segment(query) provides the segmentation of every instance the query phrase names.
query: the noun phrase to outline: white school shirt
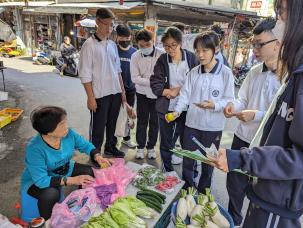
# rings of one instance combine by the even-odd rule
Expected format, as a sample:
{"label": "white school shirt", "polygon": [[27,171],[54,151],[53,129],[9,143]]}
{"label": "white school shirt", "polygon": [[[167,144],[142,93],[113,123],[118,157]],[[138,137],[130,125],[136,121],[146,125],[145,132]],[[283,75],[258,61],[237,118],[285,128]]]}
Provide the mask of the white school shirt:
{"label": "white school shirt", "polygon": [[104,97],[110,95],[120,93],[122,92],[120,83],[119,79],[119,75],[121,72],[120,61],[116,44],[111,40],[100,40],[97,36],[93,35],[85,41],[81,49],[79,64],[79,76],[82,83],[92,83],[93,92],[96,99]]}
{"label": "white school shirt", "polygon": [[[167,61],[169,68],[169,76],[170,88],[178,87],[182,87],[184,84],[186,80],[187,74],[190,70],[189,65],[188,67],[187,57],[185,51],[183,51],[184,55],[182,56],[184,56],[183,60],[178,63],[174,63],[171,61],[169,61],[169,58],[167,54]],[[168,111],[173,111],[175,106],[176,106],[179,96],[173,99],[170,99],[169,107]]]}
{"label": "white school shirt", "polygon": [[156,62],[160,55],[164,53],[165,52],[160,49],[154,46],[154,51],[152,55],[153,56],[144,56],[141,51],[142,50],[138,50],[132,55],[130,65],[131,78],[136,87],[136,92],[143,95],[146,95],[147,98],[156,99],[157,97],[152,91],[150,85],[150,78],[153,73]]}
{"label": "white school shirt", "polygon": [[235,135],[245,142],[250,143],[252,140],[258,128],[276,93],[281,85],[276,74],[272,72],[267,70],[266,66],[262,63],[255,66],[250,70],[243,83],[240,89],[238,94],[238,98],[233,102],[235,107],[235,111],[239,112],[243,110],[258,110],[255,115],[254,120],[247,122],[241,121],[236,130]]}
{"label": "white school shirt", "polygon": [[[203,73],[203,67],[200,65],[192,69],[189,74],[183,87],[182,87],[178,101],[174,111],[181,113],[186,106],[188,108],[185,125],[191,128],[203,131],[223,131],[226,119],[223,113],[223,111],[227,103],[234,100],[234,78],[231,69],[221,63],[217,62],[216,66],[208,73]],[[206,100],[212,100],[215,104],[215,110],[206,109],[202,109],[196,106],[194,103],[201,103]]]}

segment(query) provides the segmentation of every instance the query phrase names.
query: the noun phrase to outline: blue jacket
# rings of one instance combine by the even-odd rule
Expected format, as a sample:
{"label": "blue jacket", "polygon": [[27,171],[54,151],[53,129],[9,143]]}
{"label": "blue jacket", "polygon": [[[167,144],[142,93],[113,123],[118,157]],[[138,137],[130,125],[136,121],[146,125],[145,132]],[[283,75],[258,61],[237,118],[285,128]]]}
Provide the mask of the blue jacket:
{"label": "blue jacket", "polygon": [[268,211],[286,218],[293,219],[297,219],[302,215],[303,209],[303,64],[290,76],[285,90],[278,99],[277,104],[274,111],[266,123],[261,140],[261,147],[255,147],[251,149],[245,148],[240,151],[233,150],[227,150],[227,157],[229,170],[239,168],[259,178],[257,183],[249,187],[248,192],[248,196],[251,201]]}
{"label": "blue jacket", "polygon": [[[70,128],[68,133],[61,141],[61,145],[59,150],[55,150],[45,143],[40,134],[37,135],[33,138],[29,142],[26,147],[25,158],[25,169],[22,175],[21,180],[21,187],[22,191],[26,191],[34,184],[40,188],[45,188],[50,187],[51,183],[53,177],[67,176],[71,176],[74,166],[75,161],[71,160],[74,155],[75,150],[78,150],[87,154],[90,155],[90,153],[94,151],[95,146],[71,129]],[[65,171],[64,169],[59,172],[57,171],[62,167],[67,169]]]}

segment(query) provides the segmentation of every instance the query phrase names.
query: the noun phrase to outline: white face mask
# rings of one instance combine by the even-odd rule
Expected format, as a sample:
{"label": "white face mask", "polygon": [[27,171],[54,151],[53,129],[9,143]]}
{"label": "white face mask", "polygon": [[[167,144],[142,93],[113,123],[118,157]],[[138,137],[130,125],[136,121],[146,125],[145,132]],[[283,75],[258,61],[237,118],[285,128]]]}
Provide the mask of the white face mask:
{"label": "white face mask", "polygon": [[285,22],[280,19],[278,19],[276,24],[274,28],[273,27],[272,31],[275,36],[279,41],[281,43],[283,42],[285,34],[285,28],[286,30],[285,26],[286,28]]}
{"label": "white face mask", "polygon": [[140,49],[142,54],[145,55],[150,55],[153,51],[153,46],[152,46],[148,48],[142,48]]}

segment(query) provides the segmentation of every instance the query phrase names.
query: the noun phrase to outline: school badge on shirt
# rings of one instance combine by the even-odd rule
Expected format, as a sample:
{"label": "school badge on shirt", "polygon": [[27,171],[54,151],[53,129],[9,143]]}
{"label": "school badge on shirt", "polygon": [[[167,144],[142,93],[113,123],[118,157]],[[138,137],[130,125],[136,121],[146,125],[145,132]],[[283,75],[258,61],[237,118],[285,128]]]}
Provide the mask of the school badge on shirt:
{"label": "school badge on shirt", "polygon": [[214,97],[218,97],[219,95],[219,90],[213,90],[212,93],[213,98]]}

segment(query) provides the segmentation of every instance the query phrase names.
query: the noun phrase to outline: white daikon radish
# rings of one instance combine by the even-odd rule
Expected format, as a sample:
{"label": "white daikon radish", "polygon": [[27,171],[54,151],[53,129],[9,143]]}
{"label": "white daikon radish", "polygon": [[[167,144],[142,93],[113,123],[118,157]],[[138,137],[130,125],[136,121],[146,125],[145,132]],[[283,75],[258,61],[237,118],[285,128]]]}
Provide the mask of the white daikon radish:
{"label": "white daikon radish", "polygon": [[214,201],[214,197],[213,195],[209,195],[209,200],[208,204],[205,209],[211,218],[214,223],[221,228],[229,228],[230,226],[230,225],[227,219],[221,214],[217,204]]}
{"label": "white daikon radish", "polygon": [[215,224],[209,220],[206,220],[205,214],[204,212],[200,213],[202,214],[196,215],[192,218],[198,223],[200,227],[205,228],[221,228],[219,227]]}
{"label": "white daikon radish", "polygon": [[197,203],[193,210],[192,211],[190,216],[190,220],[191,224],[196,225],[198,225],[198,222],[192,218],[196,215],[198,215],[202,214],[203,210],[203,209],[205,205],[208,200],[207,196],[203,194],[199,194],[197,198]]}
{"label": "white daikon radish", "polygon": [[222,228],[220,227],[211,221],[209,219],[206,223],[206,224],[205,228]]}
{"label": "white daikon radish", "polygon": [[190,224],[185,227],[187,228],[201,228],[201,226],[197,225],[199,226],[196,225]]}
{"label": "white daikon radish", "polygon": [[186,228],[187,227],[183,220],[183,219],[178,216],[176,220],[176,228]]}
{"label": "white daikon radish", "polygon": [[177,209],[177,216],[181,218],[184,221],[186,218],[188,213],[187,210],[187,203],[185,198],[187,193],[186,190],[182,189],[181,192],[181,197],[178,202]]}
{"label": "white daikon radish", "polygon": [[186,197],[187,208],[187,212],[189,217],[191,216],[192,211],[196,205],[196,200],[195,202],[194,196],[196,192],[196,191],[193,187],[189,187],[188,189],[188,193]]}

